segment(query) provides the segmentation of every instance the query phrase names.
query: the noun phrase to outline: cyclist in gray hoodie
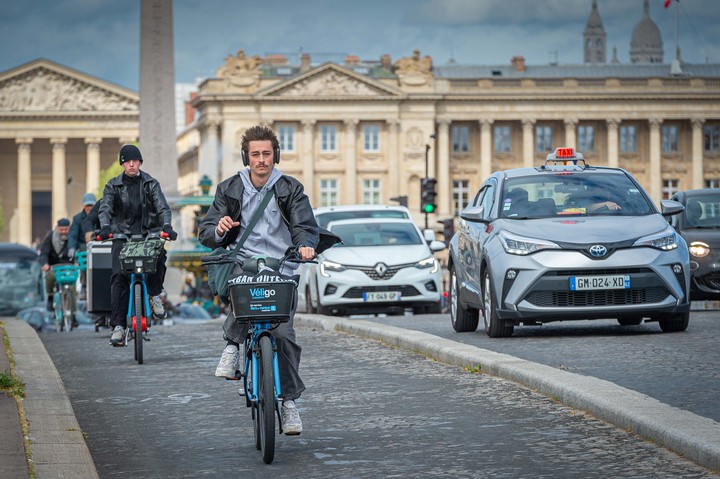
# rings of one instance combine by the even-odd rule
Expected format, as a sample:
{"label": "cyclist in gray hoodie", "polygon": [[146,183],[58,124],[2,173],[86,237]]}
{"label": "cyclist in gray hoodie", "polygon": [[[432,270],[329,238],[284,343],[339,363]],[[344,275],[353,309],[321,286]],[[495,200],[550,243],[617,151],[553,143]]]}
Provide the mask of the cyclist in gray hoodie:
{"label": "cyclist in gray hoodie", "polygon": [[[319,231],[310,202],[304,191],[303,185],[294,178],[283,174],[274,167],[279,161],[279,144],[275,133],[269,128],[257,125],[247,130],[242,139],[242,156],[245,169],[220,183],[217,187],[213,203],[200,224],[199,239],[202,244],[213,249],[219,247],[232,248],[250,221],[264,197],[271,189],[275,189],[275,200],[270,202],[238,253],[241,258],[248,258],[257,254],[265,254],[281,259],[289,247],[297,247],[302,260],[313,259],[319,242]],[[281,411],[284,430],[287,435],[299,435],[302,431],[302,424],[294,400],[298,398],[305,388],[298,371],[302,347],[297,344],[293,321],[297,300],[295,302],[290,320],[272,331],[277,341],[281,389],[284,393]],[[238,325],[231,312],[227,317],[223,326],[225,339],[227,344],[214,374],[219,377],[234,378],[239,365],[239,344],[243,343],[247,333],[247,326]],[[291,270],[298,266],[286,263],[285,267]]]}

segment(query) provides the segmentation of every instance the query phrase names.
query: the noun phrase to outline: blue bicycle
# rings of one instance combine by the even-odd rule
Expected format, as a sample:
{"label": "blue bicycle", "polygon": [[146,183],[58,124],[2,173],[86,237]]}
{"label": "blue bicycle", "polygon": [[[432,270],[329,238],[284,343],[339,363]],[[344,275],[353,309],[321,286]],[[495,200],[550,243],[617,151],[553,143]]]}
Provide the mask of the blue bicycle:
{"label": "blue bicycle", "polygon": [[126,242],[120,253],[120,262],[123,273],[129,276],[130,285],[127,316],[127,326],[124,337],[124,346],[127,346],[128,342],[134,340],[134,348],[135,358],[139,364],[143,364],[144,360],[143,353],[143,341],[149,341],[147,334],[151,312],[145,274],[156,272],[157,261],[164,247],[164,243],[167,239],[167,234],[159,233],[151,233],[146,236],[138,235],[133,235],[129,237],[125,235],[113,235],[112,240],[125,240]]}
{"label": "blue bicycle", "polygon": [[268,465],[274,460],[275,440],[275,417],[278,421],[278,433],[283,434],[282,419],[279,406],[282,395],[280,380],[276,341],[271,331],[281,324],[290,320],[296,296],[299,276],[286,276],[280,273],[286,260],[299,261],[296,250],[292,249],[281,259],[264,256],[257,256],[243,261],[225,256],[207,256],[200,259],[204,265],[216,263],[235,262],[242,265],[242,272],[230,278],[229,294],[235,321],[248,325],[248,334],[244,344],[244,363],[243,372],[236,371],[236,379],[243,379],[243,385],[238,394],[245,398],[246,406],[251,408],[255,436],[256,448],[262,451],[262,459]]}
{"label": "blue bicycle", "polygon": [[70,332],[73,328],[75,324],[76,300],[76,293],[75,289],[79,274],[79,266],[72,264],[59,264],[52,267],[55,277],[55,289],[53,293],[53,302],[56,330],[59,332],[63,331]]}

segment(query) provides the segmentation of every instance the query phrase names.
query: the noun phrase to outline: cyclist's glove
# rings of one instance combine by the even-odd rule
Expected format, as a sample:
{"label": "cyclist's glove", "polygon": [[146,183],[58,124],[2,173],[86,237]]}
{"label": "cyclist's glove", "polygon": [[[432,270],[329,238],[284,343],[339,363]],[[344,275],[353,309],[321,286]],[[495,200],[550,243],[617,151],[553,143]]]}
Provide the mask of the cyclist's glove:
{"label": "cyclist's glove", "polygon": [[163,226],[162,232],[168,235],[168,237],[171,241],[175,241],[177,239],[178,235],[172,228],[172,226],[168,224],[167,224]]}
{"label": "cyclist's glove", "polygon": [[100,230],[99,234],[100,240],[104,241],[110,238],[111,234],[111,230],[109,225],[103,225]]}
{"label": "cyclist's glove", "polygon": [[68,258],[72,261],[75,255],[75,249],[69,249],[68,252]]}

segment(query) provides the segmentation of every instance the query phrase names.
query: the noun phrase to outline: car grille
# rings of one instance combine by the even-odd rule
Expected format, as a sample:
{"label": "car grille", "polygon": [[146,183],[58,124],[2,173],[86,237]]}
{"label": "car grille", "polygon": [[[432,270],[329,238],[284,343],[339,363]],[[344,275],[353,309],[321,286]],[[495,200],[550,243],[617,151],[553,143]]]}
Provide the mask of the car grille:
{"label": "car grille", "polygon": [[374,267],[347,266],[347,269],[352,269],[361,271],[369,277],[374,280],[386,280],[390,279],[399,271],[404,268],[414,266],[414,262],[410,264],[396,265],[397,266],[388,267],[386,271],[382,276],[376,271]]}
{"label": "car grille", "polygon": [[378,286],[356,287],[351,288],[343,294],[343,298],[356,299],[363,297],[363,292],[376,292],[399,291],[403,298],[415,296],[419,296],[420,292],[415,287],[408,285],[402,286]]}
{"label": "car grille", "polygon": [[669,293],[665,287],[654,287],[645,289],[613,290],[585,291],[535,291],[527,296],[526,300],[537,307],[576,307],[637,305],[658,303],[665,299]]}
{"label": "car grille", "polygon": [[595,275],[619,275],[647,273],[652,273],[652,270],[648,268],[605,268],[601,269],[566,270],[550,271],[543,276],[572,276]]}
{"label": "car grille", "polygon": [[700,283],[709,289],[720,290],[720,272],[713,272],[696,279]]}

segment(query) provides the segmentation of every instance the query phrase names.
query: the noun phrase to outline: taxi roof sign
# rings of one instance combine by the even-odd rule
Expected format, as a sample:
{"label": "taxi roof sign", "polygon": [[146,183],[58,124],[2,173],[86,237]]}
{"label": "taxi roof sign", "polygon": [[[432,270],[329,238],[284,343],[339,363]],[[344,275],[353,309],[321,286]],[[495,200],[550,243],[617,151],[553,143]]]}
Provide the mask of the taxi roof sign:
{"label": "taxi roof sign", "polygon": [[571,147],[559,147],[552,153],[548,154],[543,168],[547,168],[551,164],[555,166],[559,165],[566,166],[575,166],[586,167],[588,166],[582,154],[576,151]]}

